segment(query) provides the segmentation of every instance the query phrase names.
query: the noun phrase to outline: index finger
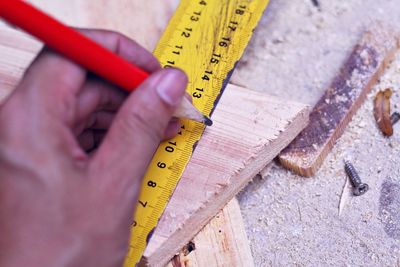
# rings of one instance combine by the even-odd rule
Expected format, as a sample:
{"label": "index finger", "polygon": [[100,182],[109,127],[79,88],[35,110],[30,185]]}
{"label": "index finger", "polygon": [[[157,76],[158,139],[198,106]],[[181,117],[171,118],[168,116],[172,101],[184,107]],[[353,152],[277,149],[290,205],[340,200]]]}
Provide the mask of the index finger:
{"label": "index finger", "polygon": [[[86,79],[86,71],[65,57],[45,48],[37,57],[28,69],[25,76],[17,90],[22,90],[36,96],[34,97],[29,97],[29,101],[34,101],[33,105],[37,105],[41,106],[47,110],[66,108],[64,102],[66,99],[71,100],[80,92]],[[152,54],[132,40],[122,35],[115,32],[100,30],[79,30],[86,36],[111,51],[148,72],[153,72],[161,68],[157,60]],[[63,112],[66,110],[58,110]]]}
{"label": "index finger", "polygon": [[79,31],[84,35],[108,49],[112,51],[126,60],[136,65],[146,71],[151,73],[156,71],[160,69],[160,64],[156,58],[147,50],[134,41],[123,35],[116,32],[105,30],[94,30],[80,29]]}

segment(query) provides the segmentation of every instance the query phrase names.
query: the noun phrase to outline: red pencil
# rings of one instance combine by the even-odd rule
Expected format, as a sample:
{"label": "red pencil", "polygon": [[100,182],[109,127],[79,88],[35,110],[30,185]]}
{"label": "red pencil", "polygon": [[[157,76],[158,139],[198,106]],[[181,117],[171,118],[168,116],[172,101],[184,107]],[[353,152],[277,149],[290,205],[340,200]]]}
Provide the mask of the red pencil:
{"label": "red pencil", "polygon": [[[64,25],[58,21],[24,1],[18,0],[0,0],[0,16],[11,24],[13,24],[41,40],[49,47],[90,71],[124,89],[130,92],[140,85],[148,76],[149,74],[141,69],[74,30]],[[204,116],[184,97],[180,106],[175,114],[178,117],[183,117],[201,122],[209,126],[212,122],[208,118]]]}

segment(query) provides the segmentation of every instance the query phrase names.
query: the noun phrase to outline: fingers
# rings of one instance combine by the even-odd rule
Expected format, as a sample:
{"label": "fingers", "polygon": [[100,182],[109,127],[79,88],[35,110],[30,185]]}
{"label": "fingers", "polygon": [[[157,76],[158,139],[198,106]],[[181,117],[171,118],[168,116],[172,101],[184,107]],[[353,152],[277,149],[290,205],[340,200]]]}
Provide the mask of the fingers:
{"label": "fingers", "polygon": [[[28,111],[30,115],[34,115],[43,116],[45,112],[51,114],[51,117],[63,122],[71,122],[74,112],[74,102],[76,94],[78,93],[86,78],[86,71],[77,65],[50,50],[45,48],[39,54],[27,70],[23,78],[17,87],[16,92],[12,97],[19,97],[23,99],[17,102],[24,104],[18,108]],[[47,129],[49,121],[41,121]]]}
{"label": "fingers", "polygon": [[[90,116],[87,127],[82,127],[77,131],[78,141],[80,145],[83,150],[88,152],[98,147],[103,139],[113,120],[116,113],[104,112],[97,112]],[[181,128],[181,124],[179,120],[180,119],[172,118],[168,124],[164,133],[163,140],[167,140],[172,138],[177,135]]]}
{"label": "fingers", "polygon": [[75,122],[75,129],[79,129],[81,126],[88,127],[89,123],[93,118],[89,118],[95,114],[100,111],[105,111],[116,112],[119,108],[126,98],[127,94],[119,90],[107,83],[97,79],[90,79],[84,84],[82,91],[79,95],[77,102]]}
{"label": "fingers", "polygon": [[167,140],[172,138],[177,135],[180,130],[182,125],[178,118],[172,118],[167,127],[165,131],[163,136],[163,140]]}
{"label": "fingers", "polygon": [[105,131],[101,130],[87,130],[83,132],[78,136],[78,141],[80,145],[84,151],[89,152],[98,147],[100,144],[106,133]]}
{"label": "fingers", "polygon": [[92,162],[92,170],[103,174],[107,174],[106,180],[111,181],[120,181],[126,186],[130,186],[134,185],[133,181],[138,181],[144,174],[150,161],[166,130],[168,124],[175,109],[180,102],[185,93],[185,89],[187,84],[187,76],[182,72],[176,69],[160,70],[151,76],[135,91],[130,96],[122,106],[102,144],[98,150]]}
{"label": "fingers", "polygon": [[[14,126],[20,128],[15,130],[29,140],[29,136],[37,136],[43,141],[47,141],[52,138],[55,143],[70,146],[72,136],[69,135],[69,129],[75,126],[78,120],[85,120],[84,117],[100,109],[113,109],[117,110],[119,105],[124,101],[124,95],[120,93],[111,93],[98,83],[92,85],[84,86],[88,75],[84,69],[60,55],[46,48],[36,58],[26,72],[23,78],[13,94],[4,105],[9,107],[4,109],[11,121],[18,121]],[[160,69],[159,63],[150,53],[133,41],[121,35],[112,32],[83,30],[84,34],[95,40],[95,41],[130,61],[150,72]],[[22,124],[28,131],[21,131]],[[75,151],[74,147],[66,151]],[[81,91],[88,87],[92,87],[85,91]],[[95,88],[101,90],[96,93]]]}
{"label": "fingers", "polygon": [[79,31],[84,35],[107,48],[125,59],[150,73],[154,72],[160,69],[160,65],[158,61],[151,53],[141,46],[134,41],[125,36],[115,32],[104,30],[94,30],[80,29]]}

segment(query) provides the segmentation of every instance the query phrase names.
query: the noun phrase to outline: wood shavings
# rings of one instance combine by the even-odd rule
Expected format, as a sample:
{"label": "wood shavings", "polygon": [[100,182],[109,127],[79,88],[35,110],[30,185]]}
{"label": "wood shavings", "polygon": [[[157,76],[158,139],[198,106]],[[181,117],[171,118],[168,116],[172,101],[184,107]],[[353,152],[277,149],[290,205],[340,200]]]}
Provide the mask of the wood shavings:
{"label": "wood shavings", "polygon": [[349,196],[350,194],[349,183],[349,179],[346,177],[345,181],[340,198],[339,204],[338,207],[338,213],[339,217],[340,217],[345,206],[348,201]]}
{"label": "wood shavings", "polygon": [[393,134],[393,129],[391,120],[390,116],[390,99],[392,95],[392,90],[388,88],[389,89],[387,89],[383,91],[379,91],[376,96],[374,102],[374,116],[379,128],[381,131],[385,136],[392,136]]}

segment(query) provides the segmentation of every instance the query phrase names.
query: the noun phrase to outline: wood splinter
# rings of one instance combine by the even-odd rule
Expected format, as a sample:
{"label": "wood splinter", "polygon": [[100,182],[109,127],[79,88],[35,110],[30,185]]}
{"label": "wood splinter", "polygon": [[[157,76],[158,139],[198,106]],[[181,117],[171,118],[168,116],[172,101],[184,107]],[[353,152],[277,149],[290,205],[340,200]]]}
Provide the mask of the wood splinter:
{"label": "wood splinter", "polygon": [[[206,129],[170,200],[144,253],[141,266],[161,267],[167,262],[199,232],[245,185],[282,151],[308,123],[309,108],[305,105],[278,99],[271,96],[228,84],[213,115],[214,126]],[[217,266],[222,254],[217,254],[215,259],[209,257],[202,266]],[[249,266],[249,263],[240,264],[241,258],[229,256],[236,261],[223,266]],[[191,254],[201,251],[201,244],[195,240],[196,248]]]}
{"label": "wood splinter", "polygon": [[386,90],[378,92],[375,98],[374,103],[374,116],[379,128],[384,135],[387,136],[392,136],[393,134],[393,130],[391,117],[390,106],[390,99],[392,95],[392,90],[390,89],[386,89]]}
{"label": "wood splinter", "polygon": [[399,33],[393,30],[393,27],[385,27],[380,23],[378,23],[364,34],[356,46],[348,59],[332,82],[329,88],[317,103],[310,115],[310,123],[296,139],[280,154],[279,159],[283,166],[291,170],[300,175],[308,177],[315,175],[315,174],[334,145],[336,141],[343,133],[345,128],[348,124],[355,113],[359,108],[372,88],[384,71],[386,67],[393,58],[400,45],[400,37]]}

